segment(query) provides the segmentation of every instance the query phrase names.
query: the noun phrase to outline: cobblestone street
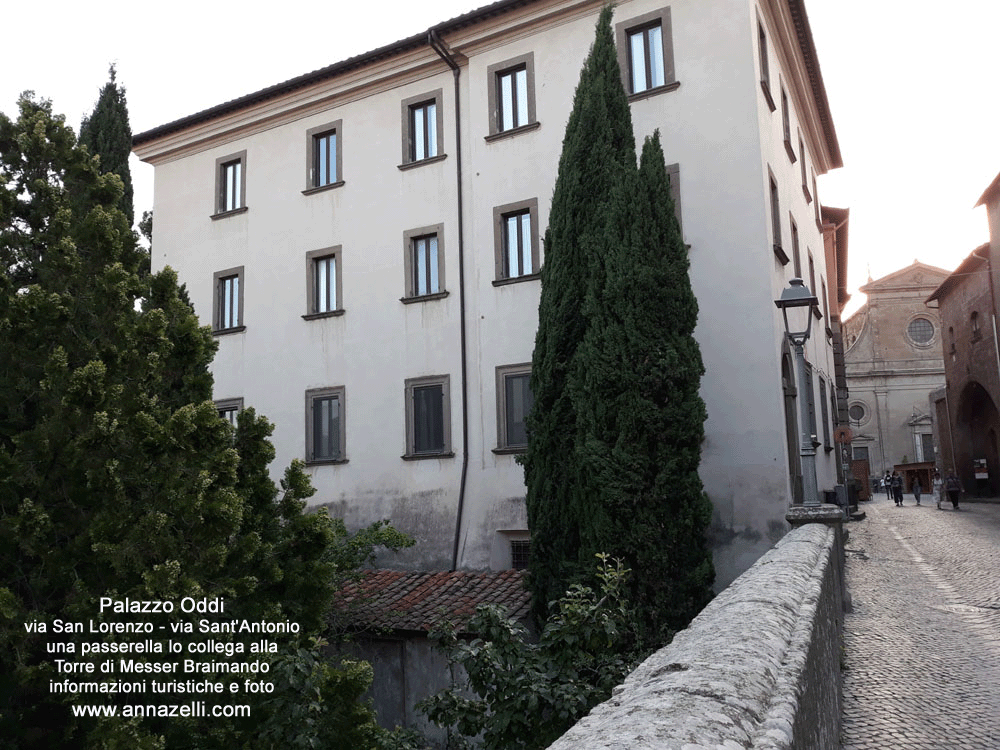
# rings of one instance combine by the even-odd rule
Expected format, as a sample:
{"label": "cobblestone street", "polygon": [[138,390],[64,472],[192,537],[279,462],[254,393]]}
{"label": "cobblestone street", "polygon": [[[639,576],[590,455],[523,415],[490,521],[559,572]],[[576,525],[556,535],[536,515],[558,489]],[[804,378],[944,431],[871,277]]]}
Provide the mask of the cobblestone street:
{"label": "cobblestone street", "polygon": [[900,509],[883,495],[861,506],[868,518],[844,527],[851,533],[846,545],[847,580],[854,611],[845,618],[844,651],[844,703],[842,750],[967,750],[1000,750],[1000,503],[961,502],[959,512],[946,503],[938,510],[933,499],[925,495],[919,508],[910,494]]}

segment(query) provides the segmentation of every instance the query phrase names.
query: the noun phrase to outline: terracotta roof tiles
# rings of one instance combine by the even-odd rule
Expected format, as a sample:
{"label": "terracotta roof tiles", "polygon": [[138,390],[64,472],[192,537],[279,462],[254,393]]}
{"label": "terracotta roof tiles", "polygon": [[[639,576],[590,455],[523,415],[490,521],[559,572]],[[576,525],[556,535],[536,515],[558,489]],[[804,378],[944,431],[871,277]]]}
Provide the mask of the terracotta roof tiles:
{"label": "terracotta roof tiles", "polygon": [[371,570],[364,572],[359,582],[349,584],[341,591],[338,605],[349,612],[352,625],[356,627],[385,630],[427,632],[443,619],[452,621],[461,632],[480,604],[498,604],[505,608],[509,617],[521,619],[528,615],[531,595],[524,586],[526,571],[514,570],[481,573],[462,571],[440,572],[409,572],[389,570]]}

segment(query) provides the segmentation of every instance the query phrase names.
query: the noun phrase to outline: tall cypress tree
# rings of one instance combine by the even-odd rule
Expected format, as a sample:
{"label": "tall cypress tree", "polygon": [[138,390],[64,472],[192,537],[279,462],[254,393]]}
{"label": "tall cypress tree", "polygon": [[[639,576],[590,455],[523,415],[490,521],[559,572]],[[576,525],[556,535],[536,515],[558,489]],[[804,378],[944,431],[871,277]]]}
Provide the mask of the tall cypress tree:
{"label": "tall cypress tree", "polygon": [[584,397],[575,360],[594,311],[593,299],[602,294],[606,278],[605,260],[625,240],[610,197],[636,181],[635,144],[628,102],[622,86],[611,24],[612,8],[607,5],[599,16],[594,44],[584,64],[564,138],[548,226],[544,239],[545,261],[541,273],[542,288],[531,378],[534,405],[528,420],[530,438],[524,459],[529,527],[532,532],[531,581],[536,614],[544,617],[548,603],[562,595],[571,581],[587,577],[597,564],[594,559],[581,560],[582,496],[586,495],[590,478],[582,471],[577,450],[579,398]]}
{"label": "tall cypress tree", "polygon": [[532,536],[531,582],[537,616],[571,584],[590,577],[597,553],[605,552],[625,561],[632,570],[629,586],[641,647],[656,647],[689,621],[710,598],[714,573],[705,535],[712,509],[697,474],[706,410],[698,392],[703,366],[694,332],[698,307],[688,279],[688,258],[674,213],[659,135],[647,141],[638,171],[630,112],[614,49],[609,7],[600,14],[595,43],[584,67],[565,137],[546,238],[532,383],[535,400],[529,420],[529,442],[525,458],[528,518]]}
{"label": "tall cypress tree", "polygon": [[102,172],[116,174],[122,181],[124,188],[118,207],[124,212],[131,227],[134,220],[133,189],[129,166],[132,137],[124,87],[116,83],[116,70],[113,64],[109,67],[109,80],[102,89],[91,115],[83,119],[80,128],[79,142],[88,148],[91,154],[99,156]]}
{"label": "tall cypress tree", "polygon": [[584,554],[605,551],[624,560],[633,572],[628,583],[642,646],[653,648],[667,641],[672,632],[684,627],[710,599],[714,572],[705,534],[713,512],[698,475],[706,409],[698,391],[704,368],[694,333],[698,309],[688,276],[689,263],[674,209],[658,132],[644,143],[637,187],[628,208],[632,217],[630,244],[609,258],[608,283],[577,363],[587,375],[587,398],[581,401],[581,420],[586,437],[582,453],[595,486],[583,536]]}

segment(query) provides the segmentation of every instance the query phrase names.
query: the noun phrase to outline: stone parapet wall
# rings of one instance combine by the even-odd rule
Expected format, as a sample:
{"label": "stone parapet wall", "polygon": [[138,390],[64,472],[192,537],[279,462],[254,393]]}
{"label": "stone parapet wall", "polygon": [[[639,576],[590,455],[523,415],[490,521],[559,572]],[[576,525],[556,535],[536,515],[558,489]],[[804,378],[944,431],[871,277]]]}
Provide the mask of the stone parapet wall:
{"label": "stone parapet wall", "polygon": [[615,691],[610,700],[598,705],[548,750],[696,750],[702,748],[772,750],[833,750],[839,747],[841,693],[840,658],[843,611],[840,527],[811,522],[788,533],[777,545],[717,597],[669,645],[650,656]]}

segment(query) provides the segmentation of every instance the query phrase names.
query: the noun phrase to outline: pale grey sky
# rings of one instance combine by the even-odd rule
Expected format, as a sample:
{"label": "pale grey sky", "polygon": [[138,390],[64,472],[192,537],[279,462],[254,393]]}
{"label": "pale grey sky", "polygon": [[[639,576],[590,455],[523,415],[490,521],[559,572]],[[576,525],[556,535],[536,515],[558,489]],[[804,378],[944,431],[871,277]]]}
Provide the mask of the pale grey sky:
{"label": "pale grey sky", "polygon": [[[916,0],[904,4],[882,0],[806,0],[845,167],[819,179],[819,193],[824,204],[851,208],[848,286],[854,295],[849,312],[863,300],[855,291],[871,275],[876,278],[918,260],[950,270],[988,236],[984,209],[972,206],[1000,169],[1000,141],[996,126],[1000,105],[993,83],[995,37],[1000,25],[1000,4],[992,0],[954,0],[946,5]],[[5,70],[0,79],[0,110],[14,115],[18,93],[28,88],[49,99],[74,127],[91,111],[111,61],[117,64],[118,80],[126,86],[133,132],[139,132],[417,33],[436,23],[484,5],[484,0],[434,0],[430,2],[318,3],[313,0],[286,0],[255,13],[201,0],[178,0],[168,5],[130,0],[51,0],[45,3],[17,3],[5,8],[5,39]],[[134,160],[136,214],[152,207],[152,169]]]}

